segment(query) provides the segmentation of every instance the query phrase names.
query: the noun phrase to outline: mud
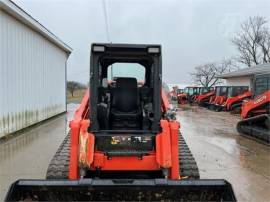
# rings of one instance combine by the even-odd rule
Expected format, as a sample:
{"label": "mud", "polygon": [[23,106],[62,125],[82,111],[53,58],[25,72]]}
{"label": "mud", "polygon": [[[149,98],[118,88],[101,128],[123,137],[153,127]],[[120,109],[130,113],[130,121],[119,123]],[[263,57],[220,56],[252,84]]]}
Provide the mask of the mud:
{"label": "mud", "polygon": [[232,183],[236,196],[239,201],[270,201],[270,148],[267,146],[246,138],[238,134],[236,130],[236,123],[240,120],[239,116],[231,114],[227,112],[215,112],[195,106],[190,106],[186,105],[178,109],[178,113],[177,117],[181,124],[181,130],[197,162],[200,172],[202,178],[208,179],[213,178],[223,178]]}

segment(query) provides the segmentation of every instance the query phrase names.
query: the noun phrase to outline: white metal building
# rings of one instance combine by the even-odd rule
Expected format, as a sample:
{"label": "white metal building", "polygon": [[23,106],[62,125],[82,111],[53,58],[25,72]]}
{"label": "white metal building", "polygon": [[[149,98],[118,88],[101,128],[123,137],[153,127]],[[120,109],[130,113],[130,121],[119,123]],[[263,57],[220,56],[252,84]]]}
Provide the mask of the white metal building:
{"label": "white metal building", "polygon": [[14,132],[66,111],[66,68],[67,60],[72,49],[64,43],[19,7],[11,1],[7,0],[0,0],[0,92],[0,138],[6,134]]}
{"label": "white metal building", "polygon": [[251,90],[252,89],[253,79],[255,75],[262,74],[270,73],[270,63],[266,63],[264,64],[256,65],[256,66],[248,68],[241,69],[237,71],[224,74],[223,74],[217,77],[220,78],[227,80],[226,81],[226,85],[231,86],[249,86]]}

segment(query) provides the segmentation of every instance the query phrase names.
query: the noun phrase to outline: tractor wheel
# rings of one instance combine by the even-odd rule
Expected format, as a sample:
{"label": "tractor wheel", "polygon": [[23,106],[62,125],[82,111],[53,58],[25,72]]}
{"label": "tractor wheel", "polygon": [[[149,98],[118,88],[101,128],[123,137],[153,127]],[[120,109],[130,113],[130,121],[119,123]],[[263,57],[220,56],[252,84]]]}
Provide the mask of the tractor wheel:
{"label": "tractor wheel", "polygon": [[195,160],[190,150],[183,137],[181,133],[179,132],[179,171],[180,175],[182,178],[191,179],[199,179],[200,177],[199,172],[196,161]]}
{"label": "tractor wheel", "polygon": [[69,170],[70,152],[70,132],[65,138],[52,159],[48,167],[46,175],[46,179],[68,179]]}

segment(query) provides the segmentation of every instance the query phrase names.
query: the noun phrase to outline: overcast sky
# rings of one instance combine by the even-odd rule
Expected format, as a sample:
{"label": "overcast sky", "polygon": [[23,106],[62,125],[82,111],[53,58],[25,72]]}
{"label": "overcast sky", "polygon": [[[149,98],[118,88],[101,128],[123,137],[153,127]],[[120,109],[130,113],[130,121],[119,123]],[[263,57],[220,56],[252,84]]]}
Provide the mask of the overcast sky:
{"label": "overcast sky", "polygon": [[163,80],[169,83],[191,83],[191,78],[189,74],[195,66],[207,62],[216,61],[233,56],[237,53],[230,41],[232,34],[239,29],[239,24],[244,20],[250,16],[259,15],[264,16],[270,21],[270,0],[103,0],[14,0],[16,3],[62,40],[71,47],[73,51],[68,61],[68,80],[76,80],[86,83],[88,79],[90,51],[90,44],[94,42],[107,42],[104,3],[107,10],[109,33],[110,40],[114,43],[154,43],[161,44],[163,49]]}

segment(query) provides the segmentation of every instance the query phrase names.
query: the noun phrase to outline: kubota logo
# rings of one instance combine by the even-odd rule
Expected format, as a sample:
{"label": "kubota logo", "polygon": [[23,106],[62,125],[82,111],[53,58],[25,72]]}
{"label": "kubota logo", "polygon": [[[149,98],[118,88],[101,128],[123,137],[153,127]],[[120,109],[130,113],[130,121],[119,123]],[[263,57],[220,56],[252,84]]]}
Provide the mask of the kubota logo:
{"label": "kubota logo", "polygon": [[254,103],[255,105],[259,103],[265,99],[267,98],[266,95],[263,96],[254,101]]}

